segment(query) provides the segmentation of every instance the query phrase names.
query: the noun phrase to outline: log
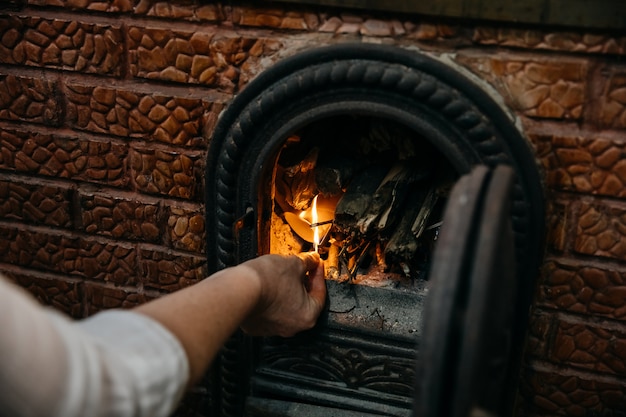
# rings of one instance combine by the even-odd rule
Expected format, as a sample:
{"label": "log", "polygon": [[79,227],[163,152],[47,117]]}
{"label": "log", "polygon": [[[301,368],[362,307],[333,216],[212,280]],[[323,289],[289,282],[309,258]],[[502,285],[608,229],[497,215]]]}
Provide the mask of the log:
{"label": "log", "polygon": [[335,210],[335,226],[348,235],[358,230],[356,227],[357,223],[363,216],[367,210],[373,198],[374,193],[389,170],[389,167],[382,165],[374,165],[365,170],[363,170],[356,174],[346,191],[339,201]]}
{"label": "log", "polygon": [[416,168],[416,161],[401,161],[393,165],[377,189],[365,213],[357,223],[357,226],[361,234],[368,236],[385,232],[391,226],[392,226],[399,215],[408,191],[412,184],[427,177],[430,173],[428,168],[424,166]]}
{"label": "log", "polygon": [[407,205],[395,231],[387,244],[385,251],[385,258],[389,264],[409,264],[420,247],[419,239],[427,226],[428,221],[438,200],[439,193],[436,185],[431,185],[425,189],[415,189],[411,192],[411,196],[407,200]]}

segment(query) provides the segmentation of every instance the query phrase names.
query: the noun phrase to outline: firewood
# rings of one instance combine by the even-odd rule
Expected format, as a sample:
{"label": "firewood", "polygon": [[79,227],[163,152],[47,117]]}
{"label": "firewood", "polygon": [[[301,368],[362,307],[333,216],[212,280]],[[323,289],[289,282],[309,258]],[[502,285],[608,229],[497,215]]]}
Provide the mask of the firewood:
{"label": "firewood", "polygon": [[429,170],[427,166],[415,166],[417,161],[408,161],[404,160],[393,165],[385,177],[376,191],[368,208],[357,224],[359,231],[364,235],[370,235],[383,232],[390,226],[398,216],[407,194],[407,192],[411,184],[424,178],[429,174]]}
{"label": "firewood", "polygon": [[419,249],[420,245],[419,238],[427,226],[427,222],[437,202],[439,194],[436,185],[431,185],[425,189],[414,189],[407,201],[404,213],[397,226],[385,249],[385,257],[388,263],[405,264],[409,263]]}
{"label": "firewood", "polygon": [[335,210],[335,226],[341,230],[348,232],[355,231],[357,223],[363,216],[367,210],[373,198],[374,193],[387,173],[389,168],[383,165],[373,165],[369,169],[360,171],[353,179],[349,185],[346,191],[338,203]]}

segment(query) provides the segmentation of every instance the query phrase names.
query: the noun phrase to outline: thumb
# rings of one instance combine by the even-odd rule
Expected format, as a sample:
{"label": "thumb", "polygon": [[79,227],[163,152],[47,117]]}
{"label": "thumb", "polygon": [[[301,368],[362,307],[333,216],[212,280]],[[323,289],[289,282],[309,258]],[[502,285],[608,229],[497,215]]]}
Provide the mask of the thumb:
{"label": "thumb", "polygon": [[309,288],[308,293],[310,298],[314,301],[318,308],[317,314],[321,311],[325,303],[325,299],[327,294],[326,284],[324,270],[324,262],[319,262],[314,270],[310,271],[309,280]]}

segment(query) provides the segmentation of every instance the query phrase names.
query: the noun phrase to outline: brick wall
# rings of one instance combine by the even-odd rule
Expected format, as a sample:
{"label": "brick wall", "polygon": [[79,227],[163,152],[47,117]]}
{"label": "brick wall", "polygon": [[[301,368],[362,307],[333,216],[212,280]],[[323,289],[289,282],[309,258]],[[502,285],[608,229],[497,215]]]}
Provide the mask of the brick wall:
{"label": "brick wall", "polygon": [[[433,53],[451,53],[454,60],[492,85],[519,119],[545,171],[548,201],[546,252],[538,283],[521,386],[519,416],[623,416],[626,409],[626,72],[626,36],[595,31],[503,25],[293,6],[265,8],[237,2],[211,3],[195,0],[12,0],[0,6],[0,269],[44,301],[78,318],[106,308],[129,307],[198,281],[206,274],[203,188],[205,155],[218,114],[252,77],[278,60],[305,48],[352,39],[417,47]],[[180,414],[203,415],[209,393],[200,389],[191,394]]]}

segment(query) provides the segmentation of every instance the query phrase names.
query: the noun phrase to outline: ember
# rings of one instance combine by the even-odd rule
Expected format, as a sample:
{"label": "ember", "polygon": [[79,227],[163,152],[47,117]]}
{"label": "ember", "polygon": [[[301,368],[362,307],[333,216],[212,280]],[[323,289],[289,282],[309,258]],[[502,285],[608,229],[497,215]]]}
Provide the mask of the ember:
{"label": "ember", "polygon": [[271,246],[274,253],[290,253],[307,250],[319,251],[326,264],[327,278],[374,286],[396,285],[413,286],[416,280],[425,278],[433,243],[436,239],[447,194],[455,178],[454,171],[443,157],[425,140],[412,131],[396,123],[382,119],[353,116],[341,116],[317,122],[304,128],[290,136],[283,147],[275,169],[274,200]]}

